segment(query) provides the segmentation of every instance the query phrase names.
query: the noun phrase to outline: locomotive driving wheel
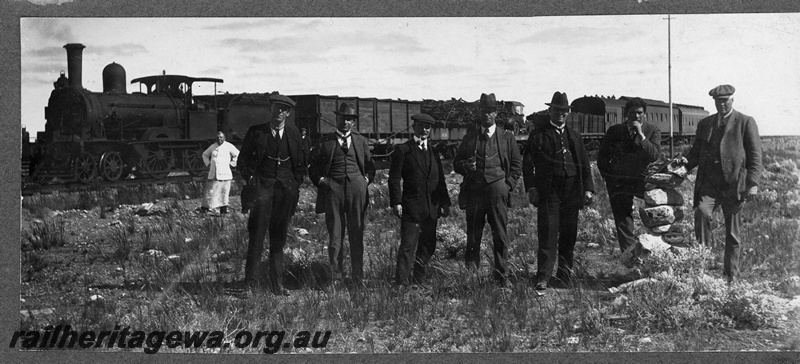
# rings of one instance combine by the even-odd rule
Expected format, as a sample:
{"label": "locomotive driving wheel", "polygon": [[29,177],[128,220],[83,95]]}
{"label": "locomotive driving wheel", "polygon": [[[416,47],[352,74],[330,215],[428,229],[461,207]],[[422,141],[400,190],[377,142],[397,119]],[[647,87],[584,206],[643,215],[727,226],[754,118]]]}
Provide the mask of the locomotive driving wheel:
{"label": "locomotive driving wheel", "polygon": [[159,148],[158,146],[154,146],[152,149],[148,149],[144,158],[142,159],[140,167],[141,172],[155,179],[165,179],[170,172],[170,169],[174,164],[172,151]]}
{"label": "locomotive driving wheel", "polygon": [[99,171],[101,176],[107,181],[113,182],[117,181],[123,177],[125,165],[120,154],[114,150],[109,152],[106,152],[101,156],[99,164]]}
{"label": "locomotive driving wheel", "polygon": [[196,177],[200,177],[206,175],[207,173],[204,162],[202,158],[202,153],[205,151],[201,149],[190,149],[185,151],[184,158],[184,167],[187,172],[191,175]]}
{"label": "locomotive driving wheel", "polygon": [[95,159],[90,153],[84,152],[75,159],[74,168],[74,175],[76,179],[82,183],[88,183],[92,181],[96,178],[98,173],[97,164]]}

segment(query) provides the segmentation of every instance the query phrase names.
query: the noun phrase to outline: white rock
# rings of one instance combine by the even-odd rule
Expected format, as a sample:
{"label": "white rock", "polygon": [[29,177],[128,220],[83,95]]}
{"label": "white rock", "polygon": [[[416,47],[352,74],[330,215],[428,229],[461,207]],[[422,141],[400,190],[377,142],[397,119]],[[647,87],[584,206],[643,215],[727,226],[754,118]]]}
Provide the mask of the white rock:
{"label": "white rock", "polygon": [[117,220],[116,220],[109,222],[109,226],[113,226],[121,224],[121,221]]}
{"label": "white rock", "polygon": [[642,344],[652,343],[652,339],[650,338],[641,338],[640,340],[639,338],[639,343]]}
{"label": "white rock", "polygon": [[618,286],[609,288],[609,292],[616,293],[625,292],[634,288],[640,286],[657,282],[657,280],[653,278],[645,278],[639,279],[634,281],[625,283]]}
{"label": "white rock", "polygon": [[296,228],[297,233],[302,236],[308,235],[309,233],[306,229],[300,228]]}
{"label": "white rock", "polygon": [[663,225],[655,226],[649,229],[650,233],[654,235],[659,235],[664,234],[668,232],[672,226],[671,224],[666,224],[668,225]]}
{"label": "white rock", "polygon": [[580,342],[580,338],[575,336],[571,336],[573,337],[568,337],[566,341],[567,341],[567,344],[577,344]]}
{"label": "white rock", "polygon": [[179,255],[172,254],[174,255],[171,255],[167,256],[167,259],[172,261],[175,260],[181,259]]}
{"label": "white rock", "polygon": [[663,189],[659,188],[651,190],[645,192],[644,197],[645,203],[650,206],[671,205],[680,206],[684,204],[684,200],[682,195],[677,191],[673,189]]}
{"label": "white rock", "polygon": [[680,185],[683,182],[683,178],[670,173],[656,173],[646,176],[644,180],[646,184],[647,183],[653,184],[663,188],[673,189]]}
{"label": "white rock", "polygon": [[104,297],[101,295],[93,295],[91,296],[90,297],[90,301],[100,301],[104,300]]}
{"label": "white rock", "polygon": [[140,254],[144,256],[159,257],[164,257],[165,255],[163,252],[155,249],[150,249]]}
{"label": "white rock", "polygon": [[595,249],[600,247],[600,245],[596,243],[588,243],[586,248]]}
{"label": "white rock", "polygon": [[638,242],[630,246],[626,251],[622,253],[621,258],[622,261],[625,266],[630,267],[647,258],[652,252],[659,251],[664,251],[670,248],[672,246],[664,242],[659,236],[648,234],[641,234],[638,238]]}
{"label": "white rock", "polygon": [[189,237],[186,237],[184,240],[185,243],[189,243],[193,241],[193,239]]}
{"label": "white rock", "polygon": [[651,228],[655,226],[671,224],[675,222],[683,219],[684,215],[683,209],[678,206],[661,205],[663,206],[660,206],[644,208],[640,208],[640,217],[644,226]]}

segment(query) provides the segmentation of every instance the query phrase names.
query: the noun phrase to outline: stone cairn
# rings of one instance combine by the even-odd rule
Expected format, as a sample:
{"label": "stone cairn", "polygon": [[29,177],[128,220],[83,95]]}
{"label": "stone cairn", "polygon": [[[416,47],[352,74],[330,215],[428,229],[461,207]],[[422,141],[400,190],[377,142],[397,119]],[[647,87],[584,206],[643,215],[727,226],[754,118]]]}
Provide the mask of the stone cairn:
{"label": "stone cairn", "polygon": [[630,247],[623,253],[621,258],[624,265],[631,267],[639,263],[653,252],[687,247],[684,243],[684,232],[682,228],[675,224],[683,219],[685,215],[683,208],[684,202],[683,196],[676,189],[683,181],[687,174],[686,168],[680,165],[673,160],[659,160],[648,166],[648,174],[645,180],[645,191],[644,198],[646,207],[639,209],[640,219],[648,232],[638,236],[638,242]]}

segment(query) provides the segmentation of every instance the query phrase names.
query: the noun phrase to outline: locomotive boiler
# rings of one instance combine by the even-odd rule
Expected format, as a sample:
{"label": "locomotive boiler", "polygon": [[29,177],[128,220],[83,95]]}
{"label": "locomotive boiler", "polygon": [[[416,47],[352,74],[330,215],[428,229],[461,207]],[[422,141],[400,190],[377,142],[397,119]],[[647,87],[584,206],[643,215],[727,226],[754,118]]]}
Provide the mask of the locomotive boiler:
{"label": "locomotive boiler", "polygon": [[163,178],[172,171],[184,171],[200,176],[206,171],[201,155],[220,127],[216,107],[210,103],[195,101],[192,94],[192,87],[199,82],[220,83],[224,80],[213,78],[199,78],[166,74],[137,78],[130,82],[139,84],[139,91],[127,94],[125,69],[117,63],[108,64],[102,72],[103,92],[94,92],[84,89],[82,82],[82,55],[84,44],[66,44],[68,75],[62,73],[55,83],[45,110],[45,131],[38,137],[46,147],[36,156],[37,164],[30,175],[33,180],[62,179],[88,183],[100,177],[108,181],[116,181],[131,175],[137,178]]}

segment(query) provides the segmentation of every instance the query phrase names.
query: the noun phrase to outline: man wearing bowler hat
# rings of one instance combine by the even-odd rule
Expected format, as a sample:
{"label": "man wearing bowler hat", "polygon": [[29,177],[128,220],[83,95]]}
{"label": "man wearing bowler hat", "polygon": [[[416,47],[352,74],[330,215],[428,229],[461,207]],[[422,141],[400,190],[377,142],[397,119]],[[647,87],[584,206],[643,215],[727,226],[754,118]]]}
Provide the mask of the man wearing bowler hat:
{"label": "man wearing bowler hat", "polygon": [[327,229],[329,234],[329,257],[334,287],[341,285],[344,279],[343,272],[344,253],[343,248],[345,230],[347,230],[350,247],[351,273],[354,284],[359,285],[363,278],[363,238],[365,214],[369,200],[367,187],[375,177],[375,170],[367,140],[353,130],[359,114],[353,104],[345,102],[339,105],[338,110],[334,112],[336,116],[337,130],[323,137],[314,149],[310,160],[309,175],[313,184],[318,187],[316,206],[316,213],[325,213]]}
{"label": "man wearing bowler hat", "polygon": [[702,244],[709,246],[713,244],[711,220],[714,210],[721,206],[725,222],[725,245],[723,263],[723,272],[729,284],[733,283],[739,271],[740,240],[739,233],[741,222],[740,210],[745,200],[750,200],[757,194],[762,168],[762,149],[757,125],[755,119],[732,109],[734,89],[732,85],[720,85],[710,90],[709,95],[713,98],[718,112],[703,119],[697,125],[696,137],[690,151],[682,161],[688,170],[698,167],[694,191],[695,225],[696,239]]}
{"label": "man wearing bowler hat", "polygon": [[269,233],[269,268],[270,288],[275,295],[289,295],[282,285],[284,247],[286,240],[289,221],[295,210],[299,196],[299,188],[306,173],[307,148],[296,127],[286,122],[295,104],[294,100],[279,94],[274,94],[269,96],[270,108],[270,120],[266,123],[258,124],[250,127],[245,136],[237,164],[237,168],[244,178],[248,186],[254,186],[256,191],[251,201],[242,201],[243,206],[249,207],[250,212],[248,223],[249,240],[245,268],[245,282],[251,287],[257,286],[262,282],[259,266],[265,238]]}
{"label": "man wearing bowler hat", "polygon": [[434,120],[431,116],[423,113],[412,115],[414,136],[405,143],[398,145],[392,152],[388,182],[390,198],[390,204],[395,215],[401,219],[401,240],[398,252],[395,283],[405,286],[411,283],[413,265],[413,283],[424,283],[426,265],[433,255],[436,247],[436,229],[438,218],[448,216],[451,203],[448,193],[440,158],[431,148],[429,138]]}
{"label": "man wearing bowler hat", "polygon": [[571,279],[573,264],[573,252],[577,236],[578,212],[585,205],[592,204],[594,187],[589,161],[583,145],[581,134],[565,124],[570,108],[566,93],[555,92],[550,103],[545,104],[549,106],[550,122],[536,127],[530,134],[526,146],[523,166],[524,182],[529,195],[529,202],[538,208],[537,214],[538,246],[535,290],[541,294],[546,291],[554,268],[557,264],[556,278],[562,283],[567,283]]}
{"label": "man wearing bowler hat", "polygon": [[521,174],[521,156],[514,135],[496,126],[497,106],[495,94],[481,94],[479,106],[479,126],[467,133],[459,147],[453,162],[454,171],[464,176],[459,195],[459,207],[465,210],[467,222],[467,241],[465,257],[465,263],[468,270],[477,272],[480,261],[480,248],[483,229],[487,220],[491,228],[493,245],[494,267],[492,275],[498,285],[504,288],[510,287],[507,274],[508,246],[509,241],[506,230],[508,219],[508,209],[511,205],[510,194],[514,189]]}

